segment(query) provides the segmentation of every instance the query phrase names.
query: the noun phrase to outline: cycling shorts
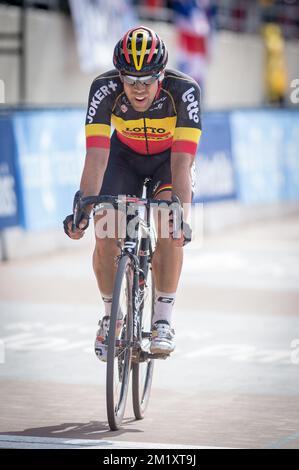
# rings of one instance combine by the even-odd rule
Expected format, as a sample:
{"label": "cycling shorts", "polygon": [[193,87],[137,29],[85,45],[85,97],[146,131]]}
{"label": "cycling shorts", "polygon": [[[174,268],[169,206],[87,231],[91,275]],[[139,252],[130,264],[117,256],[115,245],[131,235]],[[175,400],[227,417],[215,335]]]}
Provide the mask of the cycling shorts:
{"label": "cycling shorts", "polygon": [[100,195],[118,195],[122,194],[139,197],[142,197],[144,182],[150,178],[149,189],[149,194],[152,199],[164,190],[171,191],[172,187],[171,182],[172,180],[171,175],[170,158],[171,150],[170,148],[158,154],[152,155],[144,155],[138,154],[120,141],[114,132],[111,139],[110,153],[107,167],[104,176]]}

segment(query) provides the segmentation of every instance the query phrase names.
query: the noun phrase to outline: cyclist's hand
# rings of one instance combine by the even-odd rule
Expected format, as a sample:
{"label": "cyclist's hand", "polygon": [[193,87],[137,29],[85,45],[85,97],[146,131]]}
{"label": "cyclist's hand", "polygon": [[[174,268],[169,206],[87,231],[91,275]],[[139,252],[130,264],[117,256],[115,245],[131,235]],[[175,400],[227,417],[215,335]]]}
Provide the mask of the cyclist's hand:
{"label": "cyclist's hand", "polygon": [[172,238],[172,241],[175,247],[182,247],[184,246],[191,241],[192,234],[192,230],[190,226],[190,225],[185,222],[183,222],[183,227],[180,231],[178,235],[179,235],[179,238],[174,238],[173,235],[173,220],[172,216],[170,216],[169,223],[169,231]]}
{"label": "cyclist's hand", "polygon": [[175,247],[183,247],[184,243],[184,238],[182,230],[181,230],[179,234],[181,236],[178,238],[174,238],[173,233],[174,232],[173,225],[173,215],[171,214],[169,218],[169,232],[172,239],[172,242]]}
{"label": "cyclist's hand", "polygon": [[[173,202],[178,205],[173,211],[172,209],[169,215],[169,230],[174,246],[178,247],[182,247],[191,241],[192,235],[192,230],[189,224],[183,220],[183,211],[179,197],[173,194],[172,198]],[[174,211],[179,210],[179,216],[175,226],[180,225],[176,228],[176,232],[174,235]],[[177,211],[176,214],[177,217]]]}
{"label": "cyclist's hand", "polygon": [[73,214],[71,214],[66,217],[63,222],[64,230],[67,235],[72,239],[76,240],[81,239],[84,235],[85,232],[84,227],[86,228],[86,220],[82,220],[79,225],[79,228],[75,227],[74,231],[72,230],[73,226]]}

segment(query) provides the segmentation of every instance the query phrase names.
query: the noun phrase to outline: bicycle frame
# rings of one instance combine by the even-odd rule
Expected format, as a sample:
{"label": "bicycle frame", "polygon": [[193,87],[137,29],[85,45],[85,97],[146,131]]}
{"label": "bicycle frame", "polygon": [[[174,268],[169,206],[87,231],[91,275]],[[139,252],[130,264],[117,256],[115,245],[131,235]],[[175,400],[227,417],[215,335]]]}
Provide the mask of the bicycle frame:
{"label": "bicycle frame", "polygon": [[[132,235],[127,229],[123,246],[119,245],[121,252],[118,258],[119,260],[124,256],[128,256],[131,260],[133,267],[132,309],[133,315],[133,343],[129,346],[133,346],[133,350],[143,352],[143,356],[139,354],[138,360],[142,361],[151,358],[161,358],[165,359],[168,356],[162,355],[155,355],[142,351],[142,334],[140,326],[142,318],[140,313],[143,301],[144,288],[139,288],[146,282],[148,265],[152,258],[151,229],[150,214],[151,216],[151,206],[162,204],[170,205],[174,216],[173,220],[174,228],[174,238],[178,238],[178,231],[180,230],[182,218],[182,208],[178,202],[173,208],[174,201],[156,200],[126,196],[92,196],[84,197],[80,190],[74,208],[74,225],[78,226],[82,213],[87,205],[99,205],[103,207],[107,203],[111,204],[116,210],[124,210],[126,207],[126,228],[135,220],[135,228]],[[145,209],[145,217],[141,218],[138,213],[141,206]],[[140,238],[138,233],[140,226],[145,232],[145,237]],[[128,346],[121,340],[117,340],[116,345],[120,347]],[[139,286],[140,276],[143,278]],[[146,195],[148,197],[148,186]],[[137,245],[140,240],[140,246]],[[138,257],[140,255],[141,262]]]}
{"label": "bicycle frame", "polygon": [[[132,236],[127,232],[121,252],[119,259],[123,256],[129,256],[132,262],[133,266],[132,311],[133,311],[133,349],[137,350],[141,348],[142,338],[141,323],[141,319],[144,296],[144,289],[147,277],[148,264],[151,260],[152,255],[150,233],[150,207],[145,205],[145,217],[140,219],[138,206],[130,213],[127,212],[126,221],[126,227],[135,219],[136,221],[134,235]],[[140,226],[144,233],[145,236],[139,239],[139,234]],[[135,206],[130,205],[130,209]],[[140,243],[138,247],[138,242]]]}

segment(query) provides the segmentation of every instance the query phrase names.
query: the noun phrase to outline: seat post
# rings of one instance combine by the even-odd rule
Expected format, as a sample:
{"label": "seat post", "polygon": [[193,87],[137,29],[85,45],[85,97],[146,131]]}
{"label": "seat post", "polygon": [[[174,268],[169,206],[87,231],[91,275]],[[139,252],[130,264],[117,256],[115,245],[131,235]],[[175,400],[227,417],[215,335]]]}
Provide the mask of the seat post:
{"label": "seat post", "polygon": [[150,184],[151,182],[151,178],[147,177],[149,178],[145,178],[144,182],[145,194],[145,198],[147,198],[147,200],[150,196],[149,191]]}

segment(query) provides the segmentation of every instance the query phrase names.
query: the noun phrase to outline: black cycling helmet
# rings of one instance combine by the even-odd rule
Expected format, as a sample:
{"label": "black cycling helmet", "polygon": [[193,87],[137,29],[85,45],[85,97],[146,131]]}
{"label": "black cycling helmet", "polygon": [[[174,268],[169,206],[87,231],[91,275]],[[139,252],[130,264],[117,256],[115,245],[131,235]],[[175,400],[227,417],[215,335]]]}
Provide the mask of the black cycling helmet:
{"label": "black cycling helmet", "polygon": [[164,43],[158,35],[152,29],[142,26],[140,26],[133,29],[129,30],[121,40],[119,40],[114,49],[113,62],[115,67],[123,74],[142,75],[154,74],[159,72],[165,68],[168,58],[168,53]]}

